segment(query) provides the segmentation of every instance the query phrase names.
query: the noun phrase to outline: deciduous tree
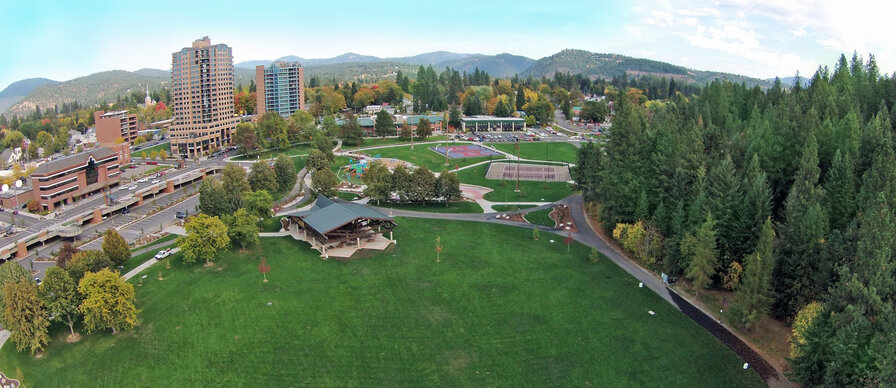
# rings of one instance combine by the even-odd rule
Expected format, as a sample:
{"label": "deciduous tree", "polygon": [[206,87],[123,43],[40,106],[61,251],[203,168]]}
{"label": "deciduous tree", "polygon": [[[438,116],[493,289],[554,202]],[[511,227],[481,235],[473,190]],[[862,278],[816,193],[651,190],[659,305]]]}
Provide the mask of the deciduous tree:
{"label": "deciduous tree", "polygon": [[65,270],[57,267],[50,267],[46,271],[43,281],[39,287],[39,295],[51,320],[58,322],[64,322],[70,328],[70,335],[74,336],[73,326],[79,316],[78,307],[81,301],[81,296],[78,292],[76,283]]}
{"label": "deciduous tree", "polygon": [[226,225],[217,217],[210,216],[205,214],[200,214],[189,219],[184,226],[186,235],[179,238],[177,243],[183,254],[185,263],[193,263],[201,260],[205,260],[207,266],[210,262],[216,259],[230,244]]}
{"label": "deciduous tree", "polygon": [[256,222],[257,218],[249,213],[246,209],[241,208],[232,215],[225,216],[224,220],[227,227],[229,237],[232,243],[238,244],[241,248],[245,250],[247,246],[256,245],[260,242],[258,237],[259,229]]}
{"label": "deciduous tree", "polygon": [[269,193],[278,191],[279,187],[276,176],[273,170],[269,167],[267,163],[262,161],[258,161],[252,165],[251,171],[248,176],[248,181],[250,186],[253,191],[265,190],[269,192]]}
{"label": "deciduous tree", "polygon": [[111,329],[113,334],[117,334],[121,330],[126,330],[134,327],[137,323],[137,312],[135,304],[136,298],[133,285],[124,280],[116,270],[104,269],[94,273],[88,273],[79,281],[78,290],[84,298],[78,308],[84,319],[84,327],[88,333],[105,329]]}
{"label": "deciduous tree", "polygon": [[130,250],[127,243],[121,235],[113,228],[108,228],[104,234],[103,237],[102,249],[106,256],[114,265],[121,266],[131,257]]}
{"label": "deciduous tree", "polygon": [[339,182],[334,172],[328,168],[323,168],[315,171],[312,176],[311,183],[311,188],[319,194],[328,197],[334,197],[337,193],[336,188]]}
{"label": "deciduous tree", "polygon": [[280,154],[275,160],[274,165],[274,170],[275,176],[280,192],[288,193],[293,187],[297,181],[297,177],[294,163],[289,156]]}
{"label": "deciduous tree", "polygon": [[49,342],[48,328],[50,324],[43,303],[39,297],[37,286],[29,279],[21,279],[21,280],[5,284],[2,290],[5,296],[6,304],[4,310],[4,327],[11,332],[10,339],[16,344],[18,351],[30,350],[32,354],[43,349]]}

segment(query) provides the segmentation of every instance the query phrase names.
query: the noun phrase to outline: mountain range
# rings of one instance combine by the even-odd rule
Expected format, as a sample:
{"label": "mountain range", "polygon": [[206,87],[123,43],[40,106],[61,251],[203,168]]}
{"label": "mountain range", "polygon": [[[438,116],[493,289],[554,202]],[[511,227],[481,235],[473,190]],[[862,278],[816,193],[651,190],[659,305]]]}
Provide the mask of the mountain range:
{"label": "mountain range", "polygon": [[[350,53],[331,58],[307,59],[292,55],[281,57],[277,61],[299,61],[305,69],[306,80],[315,76],[323,80],[335,79],[346,81],[376,82],[388,78],[394,78],[398,70],[413,78],[420,66],[432,66],[438,71],[448,67],[470,74],[477,68],[495,77],[508,77],[517,74],[523,77],[551,77],[556,72],[581,73],[594,79],[601,78],[608,79],[626,73],[631,77],[650,75],[667,77],[682,81],[704,83],[717,79],[727,79],[733,82],[769,87],[773,82],[739,75],[719,72],[697,70],[654,60],[580,50],[566,49],[553,55],[536,60],[526,57],[503,53],[495,55],[471,54],[438,51],[406,57],[382,58]],[[23,113],[33,111],[35,106],[48,107],[75,100],[85,105],[114,100],[117,96],[148,87],[151,91],[170,83],[170,70],[142,69],[132,72],[120,70],[105,71],[63,82],[40,78],[17,81],[0,92],[0,112]],[[253,60],[234,64],[234,85],[247,85],[254,77],[255,66],[271,64],[272,60]]]}

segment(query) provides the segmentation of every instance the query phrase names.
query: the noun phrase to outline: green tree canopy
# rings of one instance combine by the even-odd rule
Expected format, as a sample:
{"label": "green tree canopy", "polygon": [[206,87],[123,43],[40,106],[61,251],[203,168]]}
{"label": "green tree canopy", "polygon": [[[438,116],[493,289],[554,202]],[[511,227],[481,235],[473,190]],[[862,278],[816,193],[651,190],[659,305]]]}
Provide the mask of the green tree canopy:
{"label": "green tree canopy", "polygon": [[189,219],[184,226],[186,235],[179,238],[177,243],[183,254],[185,263],[193,263],[204,259],[207,265],[218,257],[230,244],[226,225],[217,217],[210,216],[205,214],[200,214]]}
{"label": "green tree canopy", "polygon": [[103,242],[101,246],[103,251],[108,259],[115,265],[120,266],[130,259],[131,255],[129,246],[122,236],[113,228],[108,228],[103,236]]}
{"label": "green tree canopy", "polygon": [[113,334],[132,328],[137,324],[137,312],[135,304],[136,298],[133,285],[124,280],[118,272],[106,268],[95,273],[89,272],[79,281],[78,290],[84,297],[78,308],[84,319],[84,326],[88,333],[105,329],[111,329]]}

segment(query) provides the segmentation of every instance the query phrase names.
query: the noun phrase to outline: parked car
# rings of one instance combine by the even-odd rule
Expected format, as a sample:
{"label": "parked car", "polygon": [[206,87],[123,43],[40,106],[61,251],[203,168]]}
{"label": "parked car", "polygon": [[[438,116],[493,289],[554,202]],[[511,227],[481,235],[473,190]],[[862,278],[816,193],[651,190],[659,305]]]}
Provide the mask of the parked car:
{"label": "parked car", "polygon": [[171,251],[170,247],[169,249],[164,249],[159,251],[154,257],[154,259],[159,260],[163,259],[169,256]]}
{"label": "parked car", "polygon": [[161,182],[160,181],[159,179],[155,179],[151,181],[152,184],[156,184]]}
{"label": "parked car", "polygon": [[39,285],[40,285],[42,281],[40,278],[36,277],[34,277],[34,279],[38,286]]}
{"label": "parked car", "polygon": [[185,212],[177,211],[175,214],[175,218],[178,219],[184,219],[186,218],[186,214]]}
{"label": "parked car", "polygon": [[146,177],[142,178],[141,178],[137,180],[137,182],[142,183],[144,183],[148,181],[150,179]]}

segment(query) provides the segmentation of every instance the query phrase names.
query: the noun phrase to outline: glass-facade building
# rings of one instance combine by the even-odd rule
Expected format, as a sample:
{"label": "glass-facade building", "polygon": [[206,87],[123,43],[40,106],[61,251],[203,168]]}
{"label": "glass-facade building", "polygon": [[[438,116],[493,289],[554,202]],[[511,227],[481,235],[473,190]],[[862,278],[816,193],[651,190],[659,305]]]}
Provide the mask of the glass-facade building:
{"label": "glass-facade building", "polygon": [[278,61],[269,66],[256,66],[257,99],[256,104],[259,115],[269,112],[276,112],[284,117],[288,117],[298,110],[305,110],[304,93],[303,68],[299,62],[282,62]]}

